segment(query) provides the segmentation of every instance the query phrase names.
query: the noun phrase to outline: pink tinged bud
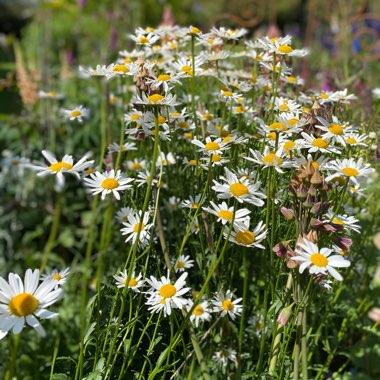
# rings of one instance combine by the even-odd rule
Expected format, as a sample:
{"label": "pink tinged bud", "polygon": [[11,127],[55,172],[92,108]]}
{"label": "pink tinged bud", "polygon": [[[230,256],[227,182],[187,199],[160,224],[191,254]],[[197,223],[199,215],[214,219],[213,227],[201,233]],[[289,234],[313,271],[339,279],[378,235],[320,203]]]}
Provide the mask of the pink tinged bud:
{"label": "pink tinged bud", "polygon": [[312,207],[314,204],[314,197],[312,195],[308,194],[306,199],[304,203],[303,201],[303,206],[306,208],[312,208]]}
{"label": "pink tinged bud", "polygon": [[291,304],[291,305],[281,310],[276,322],[282,326],[286,326],[290,319],[292,314],[292,310],[293,304]]}
{"label": "pink tinged bud", "polygon": [[352,241],[350,238],[341,236],[337,236],[332,239],[336,245],[342,249],[344,251],[349,251],[350,246],[352,245]]}
{"label": "pink tinged bud", "polygon": [[369,311],[368,316],[369,318],[378,324],[380,324],[380,308],[376,307],[374,307]]}
{"label": "pink tinged bud", "polygon": [[294,218],[294,214],[293,210],[287,209],[289,208],[281,207],[280,212],[281,210],[282,215],[289,221],[293,219]]}
{"label": "pink tinged bud", "polygon": [[273,251],[276,255],[276,256],[281,258],[285,257],[285,256],[287,252],[287,248],[282,243],[278,243],[273,247]]}
{"label": "pink tinged bud", "polygon": [[312,184],[318,186],[322,184],[322,182],[323,182],[318,169],[316,169],[310,181]]}
{"label": "pink tinged bud", "polygon": [[307,196],[307,191],[303,185],[302,183],[296,193],[297,197],[297,198],[301,199],[305,199]]}

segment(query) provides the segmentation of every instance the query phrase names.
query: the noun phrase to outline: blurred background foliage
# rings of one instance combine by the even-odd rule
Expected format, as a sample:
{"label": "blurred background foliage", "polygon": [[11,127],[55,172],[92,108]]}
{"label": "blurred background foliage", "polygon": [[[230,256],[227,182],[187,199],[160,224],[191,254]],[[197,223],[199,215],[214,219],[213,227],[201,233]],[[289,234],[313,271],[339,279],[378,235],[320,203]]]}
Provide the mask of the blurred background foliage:
{"label": "blurred background foliage", "polygon": [[[290,34],[299,39],[299,45],[310,47],[313,53],[302,63],[302,74],[308,86],[340,88],[348,87],[360,96],[367,82],[379,87],[380,31],[380,2],[375,0],[269,0],[215,0],[211,1],[187,0],[101,0],[0,0],[0,26],[2,35],[0,57],[0,90],[0,115],[15,112],[21,108],[16,106],[17,90],[15,85],[14,40],[20,38],[22,42],[23,64],[36,71],[38,89],[49,89],[57,79],[69,80],[79,64],[85,65],[108,64],[116,58],[118,50],[131,49],[133,45],[128,35],[136,28],[164,24],[195,25],[206,31],[213,25],[248,28],[252,36],[268,34],[272,36]],[[369,93],[363,93],[362,99],[368,98]]]}

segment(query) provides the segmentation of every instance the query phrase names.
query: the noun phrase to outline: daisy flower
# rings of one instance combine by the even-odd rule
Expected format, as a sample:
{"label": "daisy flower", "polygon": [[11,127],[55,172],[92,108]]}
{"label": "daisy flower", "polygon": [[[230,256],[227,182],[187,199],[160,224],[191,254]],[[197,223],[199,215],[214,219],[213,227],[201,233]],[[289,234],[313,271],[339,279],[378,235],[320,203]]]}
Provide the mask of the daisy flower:
{"label": "daisy flower", "polygon": [[231,100],[235,100],[233,101],[238,102],[238,99],[242,98],[242,95],[238,93],[233,92],[226,89],[222,90],[220,90],[220,95],[221,99],[226,101]]}
{"label": "daisy flower", "polygon": [[[276,111],[297,113],[301,111],[301,105],[299,105],[296,101],[289,99],[281,97],[277,97],[274,99],[275,103],[274,104],[274,108]],[[273,100],[272,98],[271,101],[271,105],[273,101]]]}
{"label": "daisy flower", "polygon": [[142,248],[149,244],[150,236],[150,230],[153,224],[149,223],[149,213],[145,212],[141,222],[142,215],[141,217],[142,211],[140,211],[129,215],[127,222],[122,222],[125,227],[120,230],[122,235],[128,235],[125,241],[126,242],[132,241],[133,245],[137,240],[138,235],[139,237],[139,246]]}
{"label": "daisy flower", "polygon": [[[173,68],[177,74],[181,75],[181,78],[184,78],[193,76],[193,66],[192,59],[188,59],[187,57],[182,57],[177,60],[177,61],[172,63]],[[204,58],[197,56],[199,57],[195,57],[194,66],[194,71],[195,75],[199,75],[202,71],[201,65],[202,66],[204,62]]]}
{"label": "daisy flower", "polygon": [[42,99],[49,99],[60,100],[64,98],[65,97],[63,94],[55,92],[56,91],[46,91],[40,90],[38,93],[39,98]]}
{"label": "daisy flower", "polygon": [[222,292],[217,293],[212,301],[213,308],[213,312],[221,312],[221,316],[229,315],[233,321],[235,318],[241,314],[242,310],[242,305],[239,305],[243,298],[239,298],[233,301],[232,302],[233,294],[229,289],[226,293]]}
{"label": "daisy flower", "polygon": [[196,139],[192,140],[192,144],[193,144],[199,147],[198,152],[201,152],[209,156],[213,154],[217,154],[221,155],[227,149],[229,149],[223,143],[221,138],[217,138],[213,142],[210,137],[206,137],[206,143],[202,143],[202,142]]}
{"label": "daisy flower", "polygon": [[243,36],[248,33],[248,30],[243,28],[239,29],[233,29],[221,27],[219,28],[213,27],[210,32],[210,35],[221,38],[221,39],[232,40],[237,40]]}
{"label": "daisy flower", "polygon": [[304,139],[305,140],[299,140],[302,142],[303,148],[304,149],[308,149],[309,154],[310,153],[316,152],[327,153],[335,153],[340,154],[340,151],[330,144],[331,142],[330,140],[319,137],[310,136],[310,135],[304,132],[300,133]]}
{"label": "daisy flower", "polygon": [[128,222],[129,218],[130,215],[134,213],[134,212],[133,208],[129,207],[123,207],[117,212],[115,217],[119,223]]}
{"label": "daisy flower", "polygon": [[168,92],[171,87],[178,83],[181,84],[180,80],[178,79],[182,76],[178,74],[172,75],[174,74],[161,74],[156,77],[156,76],[147,79],[146,83],[157,89],[162,86],[165,92]]}
{"label": "daisy flower", "polygon": [[151,33],[145,34],[138,34],[135,36],[131,34],[130,37],[137,45],[151,45],[158,41],[160,38],[159,36],[150,32]]}
{"label": "daisy flower", "polygon": [[129,288],[133,291],[138,293],[141,291],[138,289],[144,285],[144,280],[142,280],[142,275],[140,272],[137,277],[136,275],[135,277],[135,272],[131,272],[133,273],[128,281],[128,274],[126,270],[122,271],[120,271],[118,275],[113,275],[114,280],[115,279],[117,288],[122,288],[127,287]]}
{"label": "daisy flower", "polygon": [[143,114],[141,111],[133,110],[127,114],[124,115],[124,120],[127,126],[132,123],[136,123],[141,124],[143,120]]}
{"label": "daisy flower", "polygon": [[89,156],[89,154],[84,155],[75,165],[71,155],[64,155],[61,161],[58,161],[54,155],[54,154],[46,150],[43,150],[42,153],[50,165],[49,166],[35,165],[30,165],[29,167],[34,170],[38,171],[37,175],[40,176],[52,175],[56,175],[56,179],[58,187],[63,187],[64,183],[64,178],[63,173],[67,173],[75,175],[79,180],[80,178],[79,172],[82,172],[94,163],[94,161],[86,161]]}
{"label": "daisy flower", "polygon": [[180,255],[177,260],[173,262],[173,264],[175,267],[175,272],[181,272],[185,271],[185,270],[193,267],[194,265],[194,260],[191,260],[189,255],[185,256],[184,255]]}
{"label": "daisy flower", "polygon": [[250,183],[249,179],[246,178],[238,179],[237,176],[226,168],[225,169],[226,177],[220,177],[226,182],[222,184],[214,180],[213,181],[215,185],[211,188],[218,193],[220,193],[216,196],[220,199],[225,199],[234,198],[241,203],[245,202],[253,204],[257,206],[263,206],[265,201],[261,200],[266,198],[265,194],[259,191],[261,183],[259,182],[255,183],[254,185]]}
{"label": "daisy flower", "polygon": [[45,281],[46,280],[52,279],[56,282],[56,286],[55,289],[59,288],[61,286],[66,283],[68,274],[69,274],[70,268],[66,268],[60,271],[56,270],[55,270],[48,274],[41,275],[41,280]]}
{"label": "daisy flower", "polygon": [[299,268],[299,272],[302,274],[307,267],[309,267],[309,273],[317,275],[321,273],[325,275],[329,273],[338,281],[342,281],[343,277],[339,274],[335,268],[349,267],[351,263],[340,255],[332,255],[331,257],[332,250],[328,248],[323,248],[319,249],[317,245],[306,239],[304,239],[304,243],[298,243],[298,247],[302,249],[296,249],[295,252],[298,256],[292,257],[292,260],[303,262],[302,263]]}
{"label": "daisy flower", "polygon": [[131,182],[133,182],[133,178],[127,178],[122,175],[120,169],[115,173],[114,168],[109,172],[101,173],[97,171],[84,179],[85,184],[89,187],[89,191],[94,195],[101,194],[101,199],[104,200],[107,195],[112,193],[114,197],[118,200],[120,200],[120,196],[119,191],[123,191],[127,189],[132,188]]}
{"label": "daisy flower", "polygon": [[275,167],[275,170],[280,173],[283,173],[283,170],[280,169],[280,167],[285,168],[289,168],[293,166],[293,163],[290,161],[284,161],[282,157],[283,155],[283,147],[280,147],[276,152],[272,151],[270,147],[266,146],[264,150],[263,154],[256,150],[250,149],[250,153],[251,153],[253,157],[244,157],[246,160],[257,163],[265,168],[268,167]]}
{"label": "daisy flower", "polygon": [[176,160],[174,156],[171,152],[168,152],[166,155],[164,152],[160,152],[160,153],[157,159],[156,166],[156,167],[165,166],[171,165],[176,163]]}
{"label": "daisy flower", "polygon": [[113,142],[115,143],[110,144],[108,148],[109,152],[112,153],[124,152],[133,150],[137,150],[136,145],[135,143],[128,143],[128,142],[121,145],[117,144],[119,143]]}
{"label": "daisy flower", "polygon": [[[198,328],[200,322],[209,321],[211,318],[211,310],[208,302],[207,301],[203,301],[194,308],[190,317],[190,321]],[[193,306],[193,301],[188,301],[188,306],[187,304],[186,308],[188,312]]]}
{"label": "daisy flower", "polygon": [[332,118],[333,122],[329,123],[328,121],[321,117],[316,117],[317,119],[322,125],[316,125],[316,127],[325,132],[321,137],[326,140],[331,140],[339,143],[344,146],[346,146],[345,136],[347,132],[351,132],[351,128],[348,123],[340,123],[338,119],[334,115]]}
{"label": "daisy flower", "polygon": [[213,359],[224,368],[227,367],[228,363],[230,362],[234,363],[235,367],[239,366],[238,365],[237,356],[237,351],[229,348],[227,348],[217,352],[213,355]]}
{"label": "daisy flower", "polygon": [[344,227],[346,231],[354,231],[358,233],[360,233],[361,228],[358,224],[359,222],[360,221],[353,216],[336,214],[331,210],[330,210],[325,214],[324,219],[328,221],[332,224],[336,224]]}
{"label": "daisy flower", "polygon": [[70,110],[62,109],[62,112],[65,117],[69,120],[71,121],[76,120],[81,123],[83,122],[83,118],[88,118],[89,114],[89,110],[81,105],[82,106],[74,107],[76,108]]}
{"label": "daisy flower", "polygon": [[8,282],[0,276],[0,339],[4,338],[11,329],[14,334],[19,334],[26,324],[36,329],[41,336],[45,336],[46,334],[37,317],[43,319],[50,319],[58,316],[58,314],[47,310],[47,307],[63,298],[63,292],[61,288],[55,289],[57,282],[53,279],[46,280],[39,284],[40,278],[40,273],[38,269],[35,270],[27,269],[23,282],[18,274],[10,273],[8,277]]}
{"label": "daisy flower", "polygon": [[155,94],[148,96],[147,96],[144,91],[141,98],[137,96],[136,104],[139,104],[155,106],[176,106],[179,104],[176,99],[176,95],[169,94],[169,93],[165,95]]}
{"label": "daisy flower", "polygon": [[347,146],[360,146],[367,147],[367,144],[363,141],[367,140],[368,136],[366,135],[360,135],[356,133],[352,132],[348,132],[345,136],[345,141]]}
{"label": "daisy flower", "polygon": [[159,183],[157,179],[151,179],[150,173],[147,169],[145,172],[139,172],[137,176],[136,182],[138,185],[138,187],[140,187],[144,185],[148,185],[150,184],[152,186],[156,185]]}
{"label": "daisy flower", "polygon": [[[222,223],[224,225],[230,222],[232,222],[233,216],[234,207],[228,207],[227,203],[223,202],[218,205],[211,201],[210,202],[212,208],[208,207],[203,207],[203,211],[204,210],[218,217],[217,221]],[[234,223],[243,222],[250,213],[249,209],[244,208],[242,209],[236,210],[234,219]]]}
{"label": "daisy flower", "polygon": [[168,272],[167,277],[162,276],[160,280],[157,279],[153,276],[146,280],[151,287],[150,291],[146,292],[149,296],[146,304],[150,306],[149,310],[153,312],[158,312],[162,309],[164,312],[164,316],[171,314],[173,308],[183,309],[183,307],[187,305],[188,301],[185,298],[181,297],[191,289],[185,287],[187,275],[189,274],[185,271],[173,285],[171,281]]}
{"label": "daisy flower", "polygon": [[[250,218],[246,217],[244,221],[233,224],[233,230],[230,234],[229,241],[233,242],[233,243],[247,247],[256,247],[262,249],[266,248],[260,243],[266,238],[267,231],[263,222],[261,220],[258,224],[251,232],[250,227]],[[229,227],[226,226],[224,232],[224,237],[227,238],[229,231]]]}
{"label": "daisy flower", "polygon": [[185,200],[181,202],[180,206],[184,208],[196,209],[199,208],[200,204],[201,194],[198,194],[194,197],[190,196],[189,199]]}
{"label": "daisy flower", "polygon": [[363,160],[361,157],[356,163],[354,158],[350,158],[348,159],[338,160],[333,161],[328,165],[328,170],[336,172],[325,178],[327,182],[337,177],[345,177],[354,183],[354,185],[358,185],[358,179],[361,177],[366,177],[371,174],[375,171],[370,164],[363,164]]}
{"label": "daisy flower", "polygon": [[129,160],[128,162],[127,160],[127,166],[129,170],[134,171],[139,171],[145,169],[147,164],[146,160],[141,160],[137,158],[136,157],[133,161]]}

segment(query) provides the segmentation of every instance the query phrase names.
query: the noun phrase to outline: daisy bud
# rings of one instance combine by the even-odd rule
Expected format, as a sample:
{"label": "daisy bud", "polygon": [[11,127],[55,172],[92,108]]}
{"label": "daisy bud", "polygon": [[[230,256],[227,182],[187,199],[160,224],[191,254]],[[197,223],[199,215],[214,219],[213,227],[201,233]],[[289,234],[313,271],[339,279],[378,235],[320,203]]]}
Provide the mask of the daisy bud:
{"label": "daisy bud", "polygon": [[327,223],[314,218],[312,218],[310,222],[310,227],[316,230],[322,230],[328,232],[336,232],[337,230],[335,227]]}
{"label": "daisy bud", "polygon": [[274,253],[276,254],[276,256],[281,258],[285,257],[286,253],[287,253],[287,249],[284,245],[284,244],[280,242],[280,243],[277,244],[272,248]]}
{"label": "daisy bud", "polygon": [[378,324],[380,323],[380,308],[376,307],[374,307],[369,311],[368,316],[369,318]]}
{"label": "daisy bud", "polygon": [[318,194],[317,193],[316,188],[312,185],[311,185],[308,191],[308,195],[309,194],[314,197]]}
{"label": "daisy bud", "polygon": [[281,310],[281,311],[277,319],[277,323],[281,325],[282,326],[286,326],[289,321],[292,314],[292,310],[293,304],[292,304],[287,307]]}
{"label": "daisy bud", "polygon": [[313,185],[317,186],[321,185],[323,181],[322,180],[321,176],[320,175],[319,169],[316,169],[313,175],[312,176],[311,181],[310,181]]}
{"label": "daisy bud", "polygon": [[281,210],[282,215],[289,221],[293,219],[294,219],[294,214],[293,210],[287,209],[289,208],[281,207],[280,212]]}
{"label": "daisy bud", "polygon": [[297,193],[297,198],[301,199],[305,199],[307,196],[307,191],[303,184],[301,184],[299,188],[297,190],[296,195]]}
{"label": "daisy bud", "polygon": [[306,208],[312,208],[312,207],[314,204],[314,198],[311,194],[307,194],[307,196],[305,202],[303,202],[303,206]]}
{"label": "daisy bud", "polygon": [[313,176],[315,172],[315,169],[312,163],[312,161],[309,161],[306,166],[306,172],[308,176]]}
{"label": "daisy bud", "polygon": [[349,251],[350,246],[352,245],[352,241],[350,238],[342,236],[336,236],[338,237],[333,237],[333,239],[334,243],[344,251]]}

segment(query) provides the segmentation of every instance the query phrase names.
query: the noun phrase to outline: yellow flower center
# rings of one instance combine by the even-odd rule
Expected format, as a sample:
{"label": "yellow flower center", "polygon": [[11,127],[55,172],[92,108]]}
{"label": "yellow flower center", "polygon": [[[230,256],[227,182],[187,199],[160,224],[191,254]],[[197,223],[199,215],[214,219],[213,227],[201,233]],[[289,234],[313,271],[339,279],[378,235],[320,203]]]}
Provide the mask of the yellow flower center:
{"label": "yellow flower center", "polygon": [[345,224],[342,220],[337,218],[333,218],[332,221],[333,223],[344,226]]}
{"label": "yellow flower center", "polygon": [[[223,139],[223,143],[229,143],[227,142],[231,141],[232,137],[231,136],[227,136]],[[222,130],[222,134],[223,136],[223,132]]]}
{"label": "yellow flower center", "polygon": [[328,99],[329,97],[329,95],[324,93],[322,93],[318,96],[320,96],[320,98],[324,99]]}
{"label": "yellow flower center", "polygon": [[292,52],[293,50],[293,48],[291,46],[287,45],[281,45],[278,47],[278,51],[281,53],[288,54]]}
{"label": "yellow flower center", "polygon": [[117,65],[113,68],[114,73],[115,72],[119,72],[128,73],[129,71],[128,67],[124,66],[126,65],[121,65],[119,64]]}
{"label": "yellow flower center", "polygon": [[[135,278],[131,278],[128,283],[128,287],[135,287],[138,283],[136,279]],[[124,284],[127,285],[127,279],[125,279]]]}
{"label": "yellow flower center", "polygon": [[176,125],[179,125],[177,126],[183,129],[187,129],[189,128],[189,124],[187,122],[183,121],[180,122]]}
{"label": "yellow flower center", "polygon": [[19,317],[24,317],[28,315],[33,314],[38,307],[39,303],[37,299],[32,294],[26,293],[22,293],[13,297],[8,305],[10,313]]}
{"label": "yellow flower center", "polygon": [[127,57],[122,60],[126,63],[131,63],[132,61],[132,59]]}
{"label": "yellow flower center", "polygon": [[289,111],[290,109],[288,105],[286,104],[281,104],[279,107],[280,110],[283,111]]}
{"label": "yellow flower center", "polygon": [[81,112],[77,110],[73,111],[70,113],[71,118],[72,117],[77,117],[81,115]]}
{"label": "yellow flower center", "polygon": [[313,160],[312,165],[314,168],[315,169],[319,168],[319,164],[315,161],[314,162]]}
{"label": "yellow flower center", "polygon": [[351,177],[355,177],[359,175],[359,173],[357,169],[353,168],[345,167],[347,168],[342,168],[342,171],[346,176]]}
{"label": "yellow flower center", "polygon": [[331,124],[328,129],[330,132],[336,135],[342,135],[343,133],[343,129],[340,125],[336,124]]}
{"label": "yellow flower center", "polygon": [[193,159],[189,161],[189,165],[193,166],[197,166],[197,160]]}
{"label": "yellow flower center", "polygon": [[221,218],[229,221],[232,220],[233,216],[233,212],[232,212],[228,210],[221,210],[218,212],[218,216],[221,217]]}
{"label": "yellow flower center", "polygon": [[130,117],[131,120],[134,121],[138,120],[140,117],[140,115],[138,114],[132,114]]}
{"label": "yellow flower center", "polygon": [[192,209],[197,209],[199,207],[198,203],[193,203],[191,206]]}
{"label": "yellow flower center", "polygon": [[357,140],[355,138],[351,137],[350,137],[346,139],[346,143],[350,145],[353,145],[357,143]]}
{"label": "yellow flower center", "polygon": [[228,91],[222,91],[223,95],[227,97],[232,97],[233,93],[232,95],[232,92]]}
{"label": "yellow flower center", "polygon": [[188,73],[188,72],[192,71],[192,67],[188,65],[185,65],[181,67],[181,71],[184,72]]}
{"label": "yellow flower center", "polygon": [[327,258],[323,255],[319,253],[316,253],[311,255],[310,259],[313,264],[318,267],[327,267],[325,266],[329,263],[328,262]]}
{"label": "yellow flower center", "polygon": [[160,101],[164,99],[165,98],[161,95],[157,94],[154,94],[150,96],[149,95],[148,100],[149,100],[153,103],[156,104]]}
{"label": "yellow flower center", "polygon": [[220,162],[221,160],[221,156],[217,154],[212,154],[211,160],[213,161],[211,162]]}
{"label": "yellow flower center", "polygon": [[236,234],[236,241],[241,244],[244,245],[249,245],[255,242],[255,236],[252,231],[246,230],[244,231],[238,231]]}
{"label": "yellow flower center", "polygon": [[149,39],[147,37],[143,36],[142,35],[139,39],[139,41],[141,44],[145,44],[149,43]]}
{"label": "yellow flower center", "polygon": [[219,149],[220,147],[218,143],[214,142],[207,142],[209,143],[205,144],[205,149],[209,151],[214,151]]}
{"label": "yellow flower center", "polygon": [[276,140],[276,132],[271,132],[267,134],[267,137],[271,140]]}
{"label": "yellow flower center", "polygon": [[286,151],[290,150],[294,148],[296,144],[294,141],[288,141],[286,142],[285,142],[284,146],[284,150]]}
{"label": "yellow flower center", "polygon": [[158,117],[158,122],[160,125],[164,123],[165,123],[166,119],[164,116],[160,115]]}
{"label": "yellow flower center", "polygon": [[235,108],[235,112],[238,113],[242,113],[246,111],[246,107],[242,106],[239,106]]}
{"label": "yellow flower center", "polygon": [[299,122],[299,120],[294,118],[290,119],[289,118],[288,122],[290,126],[293,126]]}
{"label": "yellow flower center", "polygon": [[222,306],[223,310],[228,311],[232,311],[234,309],[234,305],[231,301],[231,300],[226,299],[222,301]]}
{"label": "yellow flower center", "polygon": [[200,31],[197,27],[192,27],[191,29],[191,33],[197,34],[201,32]]}
{"label": "yellow flower center", "polygon": [[57,281],[60,281],[61,279],[61,277],[59,273],[54,273],[53,275],[53,279]]}
{"label": "yellow flower center", "polygon": [[204,310],[201,305],[197,305],[194,309],[192,313],[194,315],[199,316],[203,314],[204,312]]}
{"label": "yellow flower center", "polygon": [[167,81],[171,79],[171,76],[167,74],[162,74],[157,77],[158,81]]}
{"label": "yellow flower center", "polygon": [[114,178],[107,178],[102,182],[101,187],[108,190],[112,190],[118,187],[119,185],[118,181]]}
{"label": "yellow flower center", "polygon": [[296,79],[297,80],[295,76],[289,76],[287,79],[288,82],[291,83],[296,83]]}
{"label": "yellow flower center", "polygon": [[317,139],[313,140],[312,145],[316,147],[324,149],[327,148],[329,144],[328,143],[325,139],[321,138],[315,138]]}
{"label": "yellow flower center", "polygon": [[278,131],[278,130],[281,131],[286,131],[288,129],[286,125],[283,123],[279,122],[275,122],[271,124],[270,123],[269,127],[271,130]]}
{"label": "yellow flower center", "polygon": [[184,136],[184,138],[188,139],[192,139],[193,138],[193,134],[191,133],[185,133]]}
{"label": "yellow flower center", "polygon": [[262,158],[262,162],[265,164],[268,164],[281,166],[283,162],[282,158],[277,156],[275,153],[272,152]]}
{"label": "yellow flower center", "polygon": [[73,168],[74,167],[70,164],[65,162],[57,162],[50,165],[49,169],[58,173],[59,172],[63,169],[69,170]]}
{"label": "yellow flower center", "polygon": [[208,113],[204,114],[203,113],[203,118],[209,121],[213,120],[214,117],[210,114],[206,114]]}
{"label": "yellow flower center", "polygon": [[230,191],[234,196],[239,197],[249,193],[249,189],[243,184],[239,182],[237,182],[235,183],[230,185]]}
{"label": "yellow flower center", "polygon": [[49,92],[48,91],[47,96],[52,97],[56,96],[58,94],[56,92],[52,91],[53,92]]}
{"label": "yellow flower center", "polygon": [[175,286],[174,286],[171,284],[167,284],[165,285],[164,285],[160,288],[159,293],[162,297],[166,298],[170,298],[174,296],[176,293],[177,292]]}
{"label": "yellow flower center", "polygon": [[145,226],[145,225],[143,222],[140,227],[140,223],[138,223],[134,225],[133,230],[136,233],[141,232]]}
{"label": "yellow flower center", "polygon": [[178,261],[177,266],[179,268],[184,268],[185,267],[185,263],[182,261]]}

